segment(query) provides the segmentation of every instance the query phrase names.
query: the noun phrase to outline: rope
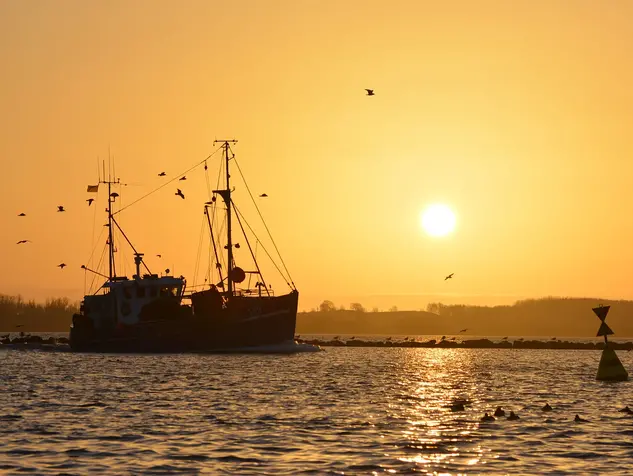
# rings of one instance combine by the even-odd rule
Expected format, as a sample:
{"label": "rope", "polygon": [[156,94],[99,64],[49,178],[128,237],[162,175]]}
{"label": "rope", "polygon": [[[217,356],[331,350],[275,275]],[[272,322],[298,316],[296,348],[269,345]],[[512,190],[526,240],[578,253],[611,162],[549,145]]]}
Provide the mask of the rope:
{"label": "rope", "polygon": [[294,283],[283,259],[269,229],[264,220],[260,210],[247,183],[237,160],[234,156],[233,158],[244,183],[249,194],[253,202],[261,220],[276,251],[289,279],[292,284],[292,288],[296,289],[295,283]]}
{"label": "rope", "polygon": [[175,181],[180,179],[179,178],[203,164],[208,160],[214,156],[221,148],[219,147],[212,153],[203,160],[188,169],[180,174],[177,175],[172,179],[137,199],[132,202],[124,207],[120,208],[117,212],[113,213],[113,216],[120,213],[126,209],[130,207],[149,196]]}
{"label": "rope", "polygon": [[[262,248],[271,261],[273,265],[277,270],[282,277],[286,282],[286,283],[291,289],[295,290],[294,283],[290,284],[283,273],[277,265],[274,260],[268,252],[257,236],[250,225],[246,220],[241,212],[237,208],[233,203],[233,207],[237,214],[244,219],[244,222],[248,228],[255,237],[260,243]],[[293,281],[290,279],[291,283]]]}

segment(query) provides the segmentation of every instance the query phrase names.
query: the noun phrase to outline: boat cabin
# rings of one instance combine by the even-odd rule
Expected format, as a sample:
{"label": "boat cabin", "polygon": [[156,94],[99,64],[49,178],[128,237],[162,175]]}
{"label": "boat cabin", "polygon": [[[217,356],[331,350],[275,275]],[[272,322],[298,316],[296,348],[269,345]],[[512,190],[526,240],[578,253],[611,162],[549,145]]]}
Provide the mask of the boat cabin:
{"label": "boat cabin", "polygon": [[167,319],[177,317],[169,314],[172,312],[176,314],[181,302],[185,286],[185,279],[171,276],[146,275],[141,278],[135,275],[132,280],[125,277],[118,277],[102,285],[106,293],[98,295],[84,296],[83,311],[92,321],[96,330],[106,330],[115,328],[121,325],[133,325],[143,321]]}

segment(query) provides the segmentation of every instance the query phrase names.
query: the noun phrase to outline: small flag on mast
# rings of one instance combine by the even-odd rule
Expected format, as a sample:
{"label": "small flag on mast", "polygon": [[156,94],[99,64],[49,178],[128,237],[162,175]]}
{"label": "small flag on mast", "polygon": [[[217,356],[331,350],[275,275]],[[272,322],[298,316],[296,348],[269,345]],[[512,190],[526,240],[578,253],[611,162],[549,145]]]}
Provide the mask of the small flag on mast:
{"label": "small flag on mast", "polygon": [[90,193],[97,193],[98,191],[98,184],[96,185],[88,185],[87,188],[87,192]]}

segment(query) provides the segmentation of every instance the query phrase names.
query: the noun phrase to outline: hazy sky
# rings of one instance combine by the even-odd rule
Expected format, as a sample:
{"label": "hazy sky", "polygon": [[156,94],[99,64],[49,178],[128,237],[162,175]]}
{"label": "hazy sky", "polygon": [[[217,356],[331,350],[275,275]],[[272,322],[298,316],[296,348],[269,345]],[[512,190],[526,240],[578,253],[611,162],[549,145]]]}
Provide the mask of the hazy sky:
{"label": "hazy sky", "polygon": [[[397,295],[421,295],[403,306],[416,309],[438,295],[464,302],[497,302],[517,297],[551,295],[633,298],[633,155],[632,1],[410,1],[206,0],[44,1],[4,0],[0,2],[0,145],[3,179],[0,189],[0,293],[20,293],[33,298],[65,294],[77,300],[84,292],[84,275],[79,266],[87,262],[104,220],[103,203],[89,208],[85,186],[96,181],[98,158],[114,155],[117,175],[130,185],[120,191],[124,205],[163,183],[156,173],[177,174],[212,153],[215,138],[236,137],[236,156],[254,192],[269,194],[261,208],[302,296],[300,307],[307,308],[328,297],[345,305],[353,298],[384,307],[401,302]],[[176,184],[166,187],[122,214],[122,225],[154,269],[169,267],[193,280],[207,185],[200,169],[182,186],[188,199],[174,197]],[[457,230],[447,238],[430,238],[420,230],[419,213],[433,201],[448,204],[457,216]],[[364,88],[374,88],[375,97],[364,96]],[[238,203],[245,193],[236,182]],[[65,205],[67,213],[56,213],[56,205]],[[63,272],[55,266],[63,261],[69,265]],[[34,243],[16,246],[22,238]]]}

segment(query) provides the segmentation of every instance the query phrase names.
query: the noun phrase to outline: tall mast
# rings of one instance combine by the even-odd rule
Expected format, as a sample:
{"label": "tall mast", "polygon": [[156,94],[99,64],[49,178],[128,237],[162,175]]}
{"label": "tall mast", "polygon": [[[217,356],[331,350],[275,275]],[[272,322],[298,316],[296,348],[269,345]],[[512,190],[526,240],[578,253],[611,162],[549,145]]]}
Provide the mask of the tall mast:
{"label": "tall mast", "polygon": [[113,231],[112,226],[113,222],[112,213],[112,205],[114,202],[115,197],[112,196],[111,187],[113,185],[120,184],[118,179],[113,180],[109,173],[107,180],[105,174],[105,162],[104,164],[104,178],[99,183],[107,184],[108,188],[108,205],[107,210],[108,216],[108,244],[109,266],[108,278],[111,282],[116,275],[114,254]]}
{"label": "tall mast", "polygon": [[228,287],[227,291],[229,296],[233,296],[233,284],[231,279],[233,266],[233,252],[232,235],[231,212],[231,196],[230,183],[229,162],[230,158],[229,155],[230,143],[237,143],[237,140],[225,140],[219,141],[217,140],[213,143],[222,142],[225,156],[226,178],[226,189],[222,191],[219,191],[226,204],[227,212],[227,283]]}

